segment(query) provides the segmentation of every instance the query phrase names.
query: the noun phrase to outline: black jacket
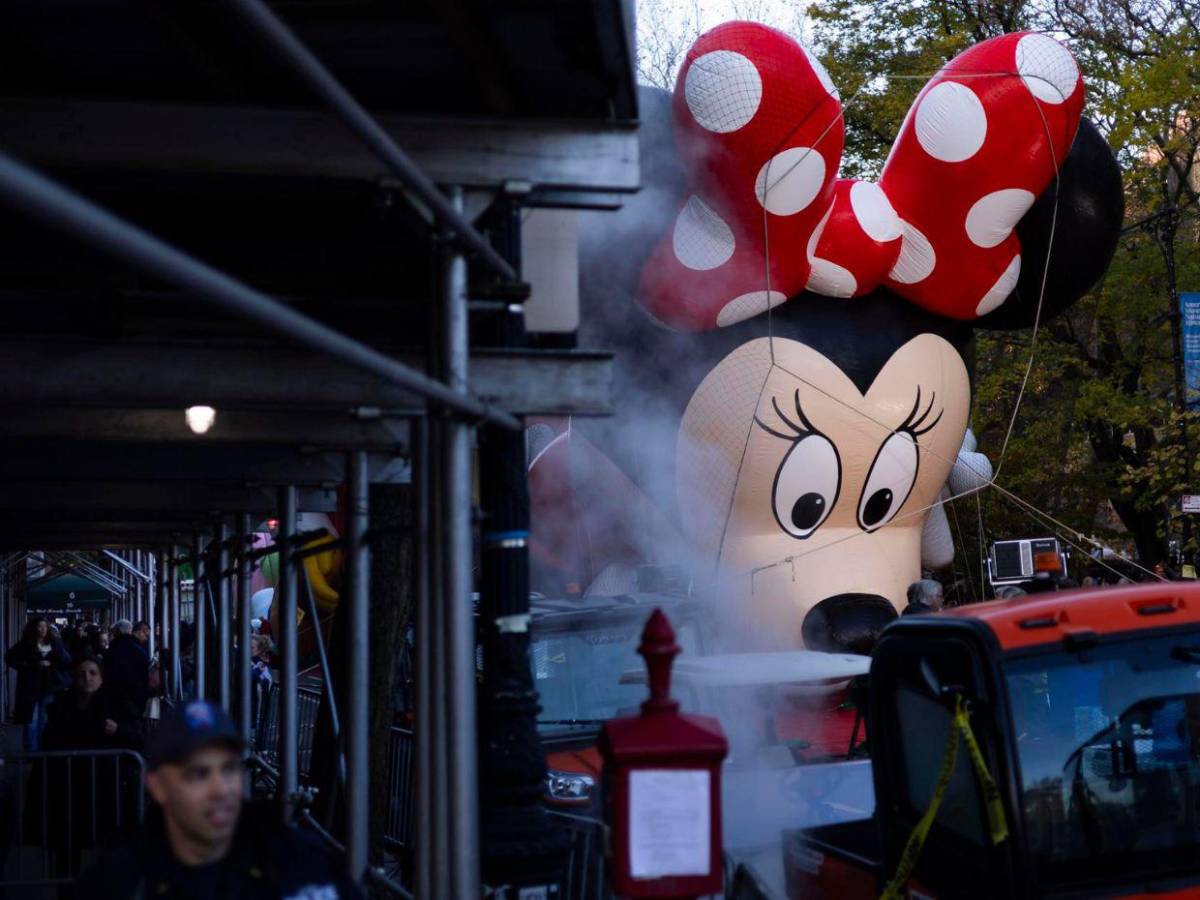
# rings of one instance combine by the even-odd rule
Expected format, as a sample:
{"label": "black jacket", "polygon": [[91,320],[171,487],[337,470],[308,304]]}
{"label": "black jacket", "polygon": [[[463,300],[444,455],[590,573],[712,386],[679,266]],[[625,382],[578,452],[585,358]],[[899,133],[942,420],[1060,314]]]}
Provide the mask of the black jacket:
{"label": "black jacket", "polygon": [[126,700],[137,716],[143,715],[149,694],[149,669],[150,661],[148,651],[136,638],[129,634],[118,634],[114,638],[102,661],[104,684]]}
{"label": "black jacket", "polygon": [[[231,850],[221,862],[215,896],[225,900],[279,900],[296,897],[332,900],[362,900],[362,894],[314,834],[281,824],[277,808],[254,804],[244,807]],[[131,900],[155,898],[166,900],[189,900],[196,897],[186,868],[175,862],[165,838],[165,826],[159,807],[150,805],[142,832],[128,843],[101,856],[76,882],[77,896],[95,900]]]}
{"label": "black jacket", "polygon": [[[78,692],[74,689],[63,694],[48,710],[47,724],[42,740],[42,750],[55,750],[142,749],[141,721],[126,702],[105,684],[97,691],[88,707],[80,709]],[[105,732],[105,720],[112,720],[118,727],[112,736]]]}
{"label": "black jacket", "polygon": [[65,688],[69,683],[69,673],[71,658],[62,641],[51,639],[48,659],[52,665],[41,666],[42,658],[35,645],[19,642],[8,649],[6,656],[7,665],[17,671],[17,679],[14,714],[14,721],[19,724],[27,724],[31,721],[33,704],[43,697]]}

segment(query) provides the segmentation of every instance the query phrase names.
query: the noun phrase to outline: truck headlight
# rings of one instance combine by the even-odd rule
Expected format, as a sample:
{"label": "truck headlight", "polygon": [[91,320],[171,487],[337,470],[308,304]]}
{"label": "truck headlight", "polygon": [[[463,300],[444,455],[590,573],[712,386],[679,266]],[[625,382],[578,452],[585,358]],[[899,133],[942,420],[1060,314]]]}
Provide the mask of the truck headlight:
{"label": "truck headlight", "polygon": [[545,785],[545,796],[547,801],[553,804],[564,805],[584,804],[590,802],[595,786],[595,779],[587,775],[551,769],[547,773]]}

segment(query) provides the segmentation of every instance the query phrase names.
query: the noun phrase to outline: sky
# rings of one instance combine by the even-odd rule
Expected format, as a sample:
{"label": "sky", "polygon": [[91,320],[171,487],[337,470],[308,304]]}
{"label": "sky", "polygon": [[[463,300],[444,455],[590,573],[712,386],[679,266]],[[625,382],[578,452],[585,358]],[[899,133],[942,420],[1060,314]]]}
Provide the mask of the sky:
{"label": "sky", "polygon": [[738,19],[762,22],[787,32],[804,43],[808,43],[803,14],[808,0],[638,0],[639,75],[641,80],[667,87],[662,81],[675,68],[693,39],[701,33],[723,22]]}

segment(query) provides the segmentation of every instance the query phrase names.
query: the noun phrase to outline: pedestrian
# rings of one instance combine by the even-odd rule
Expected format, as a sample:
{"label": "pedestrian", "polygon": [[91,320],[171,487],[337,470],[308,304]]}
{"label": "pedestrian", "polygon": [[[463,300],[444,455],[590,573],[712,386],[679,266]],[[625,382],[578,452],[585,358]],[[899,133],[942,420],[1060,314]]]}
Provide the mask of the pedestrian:
{"label": "pedestrian", "polygon": [[268,697],[273,683],[273,677],[270,665],[270,659],[273,648],[271,637],[264,635],[251,635],[251,683],[252,721],[257,725],[263,701]]}
{"label": "pedestrian", "polygon": [[48,621],[39,617],[30,620],[26,625],[20,640],[7,650],[6,664],[17,671],[17,681],[13,722],[24,725],[24,748],[26,752],[38,752],[41,734],[45,727],[47,711],[57,692],[69,685],[71,658],[61,639],[53,638]]}
{"label": "pedestrian", "polygon": [[111,687],[105,686],[100,663],[91,657],[75,661],[73,687],[59,697],[49,710],[47,724],[41,741],[45,750],[141,749],[142,742],[139,719],[125,701]]}
{"label": "pedestrian", "polygon": [[143,639],[138,634],[148,635],[148,627],[140,621],[137,628],[126,618],[115,623],[113,638],[103,660],[103,676],[106,683],[124,699],[137,716],[143,716],[149,695],[149,678],[150,658]]}
{"label": "pedestrian", "polygon": [[287,897],[314,900],[359,900],[362,895],[314,834],[283,824],[276,807],[243,804],[245,750],[236,727],[224,710],[209,701],[195,700],[169,712],[147,746],[145,785],[152,801],[142,831],[118,849],[103,854],[77,882],[77,895],[92,900],[133,900],[137,898],[204,900],[233,897],[243,900],[282,900]]}
{"label": "pedestrian", "polygon": [[943,607],[944,599],[942,585],[934,579],[921,579],[911,584],[907,590],[907,598],[908,604],[901,615],[908,615],[933,612],[939,611]]}
{"label": "pedestrian", "polygon": [[60,878],[78,874],[84,851],[107,844],[136,825],[134,813],[140,788],[135,756],[109,753],[89,754],[85,751],[142,750],[140,722],[119,696],[104,684],[100,663],[85,657],[74,664],[74,687],[61,695],[49,709],[48,722],[41,741],[45,751],[75,751],[74,756],[50,756],[32,770],[27,796],[45,799],[28,807],[25,832],[33,845],[41,844],[55,855],[55,872]]}
{"label": "pedestrian", "polygon": [[93,636],[90,650],[92,658],[102,661],[109,648],[111,641],[111,634],[106,630],[102,629],[98,629]]}

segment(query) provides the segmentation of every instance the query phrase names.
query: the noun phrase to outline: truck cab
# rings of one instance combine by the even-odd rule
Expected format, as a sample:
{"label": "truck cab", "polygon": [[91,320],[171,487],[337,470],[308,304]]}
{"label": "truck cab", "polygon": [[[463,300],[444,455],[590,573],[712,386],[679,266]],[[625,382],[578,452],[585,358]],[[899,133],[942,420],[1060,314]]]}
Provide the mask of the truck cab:
{"label": "truck cab", "polygon": [[868,724],[876,803],[871,819],[785,833],[783,855],[789,897],[875,897],[894,878],[917,824],[930,807],[945,759],[957,702],[964,701],[987,775],[994,781],[1006,835],[999,836],[985,797],[986,781],[961,745],[937,812],[912,871],[900,886],[899,896],[1036,898],[1194,896],[1200,883],[1200,584],[1161,583],[1045,594],[901,619],[884,631],[872,659]]}

